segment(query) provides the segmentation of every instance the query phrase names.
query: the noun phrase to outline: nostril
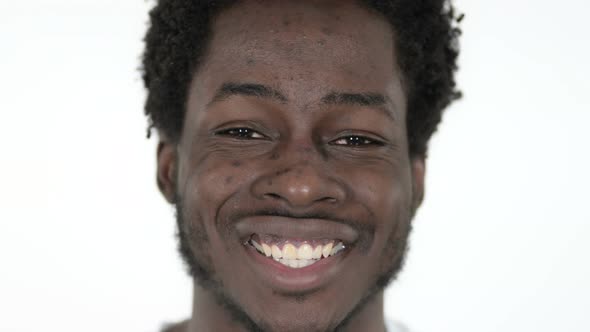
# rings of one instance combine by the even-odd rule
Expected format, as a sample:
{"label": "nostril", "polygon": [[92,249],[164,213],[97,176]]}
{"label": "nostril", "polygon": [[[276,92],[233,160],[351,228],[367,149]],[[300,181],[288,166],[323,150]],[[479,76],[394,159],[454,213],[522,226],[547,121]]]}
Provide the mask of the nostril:
{"label": "nostril", "polygon": [[282,197],[280,195],[273,193],[267,193],[264,195],[272,198],[279,199]]}
{"label": "nostril", "polygon": [[319,200],[321,201],[325,201],[329,203],[336,203],[337,201],[337,199],[332,197],[326,197],[322,199]]}
{"label": "nostril", "polygon": [[345,200],[346,194],[346,189],[340,182],[329,176],[323,168],[316,167],[306,164],[296,168],[290,167],[276,171],[272,170],[268,173],[261,176],[252,183],[251,192],[257,198],[276,202],[283,201],[294,207],[307,207],[313,204],[324,204],[335,205]]}

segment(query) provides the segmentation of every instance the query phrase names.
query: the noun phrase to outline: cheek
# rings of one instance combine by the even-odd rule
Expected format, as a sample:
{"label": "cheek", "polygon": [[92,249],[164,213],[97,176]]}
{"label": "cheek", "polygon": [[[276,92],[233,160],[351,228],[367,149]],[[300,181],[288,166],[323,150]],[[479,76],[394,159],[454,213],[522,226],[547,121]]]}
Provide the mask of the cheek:
{"label": "cheek", "polygon": [[[185,209],[192,212],[193,217],[198,215],[203,222],[208,234],[212,234],[213,228],[218,220],[218,214],[221,207],[236,193],[243,187],[250,174],[249,165],[243,161],[222,158],[218,159],[214,158],[206,158],[200,163],[194,166],[191,171],[187,173],[186,179],[184,185],[184,195]],[[190,220],[196,220],[195,217]]]}
{"label": "cheek", "polygon": [[[358,186],[358,195],[362,197],[362,202],[371,213],[374,220],[375,231],[372,243],[367,250],[367,256],[375,259],[365,260],[367,272],[372,277],[380,278],[399,265],[405,252],[407,237],[410,225],[411,185],[402,171],[397,172],[391,171],[387,173],[380,173],[374,172],[367,174],[363,177],[365,186]],[[374,283],[375,279],[369,282]]]}
{"label": "cheek", "polygon": [[396,214],[400,207],[406,207],[411,193],[410,183],[407,179],[408,175],[405,170],[396,170],[388,168],[359,173],[355,174],[353,187],[355,191],[355,198],[367,206],[375,215],[379,221],[386,220],[390,217]]}
{"label": "cheek", "polygon": [[387,167],[369,172],[358,173],[354,175],[353,180],[354,199],[364,205],[365,209],[370,212],[375,231],[372,247],[374,253],[383,251],[392,236],[397,239],[397,233],[406,228],[410,221],[409,211],[411,204],[411,181],[409,181],[409,171],[404,168],[398,169],[391,167]]}

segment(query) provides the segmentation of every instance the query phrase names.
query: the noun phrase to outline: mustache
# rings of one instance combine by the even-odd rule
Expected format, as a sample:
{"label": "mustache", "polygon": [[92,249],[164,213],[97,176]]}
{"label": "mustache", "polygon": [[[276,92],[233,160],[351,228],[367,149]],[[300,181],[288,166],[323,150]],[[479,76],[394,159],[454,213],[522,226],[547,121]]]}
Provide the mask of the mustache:
{"label": "mustache", "polygon": [[323,209],[318,209],[306,211],[298,211],[284,207],[260,207],[262,208],[244,209],[237,211],[227,218],[227,227],[232,228],[232,226],[240,220],[244,218],[262,216],[272,216],[289,218],[294,219],[319,219],[328,220],[346,225],[352,228],[359,233],[372,238],[374,233],[375,227],[374,225],[368,222],[359,220],[355,218],[346,217],[342,217],[331,211]]}

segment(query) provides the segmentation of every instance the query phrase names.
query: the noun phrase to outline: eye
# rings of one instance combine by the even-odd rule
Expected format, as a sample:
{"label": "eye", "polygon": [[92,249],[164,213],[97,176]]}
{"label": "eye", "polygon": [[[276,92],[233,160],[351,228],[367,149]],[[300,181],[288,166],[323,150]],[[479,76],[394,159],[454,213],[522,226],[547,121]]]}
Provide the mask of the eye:
{"label": "eye", "polygon": [[357,147],[358,146],[380,146],[384,143],[364,136],[354,135],[342,137],[331,142],[331,144],[336,145],[353,146]]}
{"label": "eye", "polygon": [[221,136],[227,136],[236,138],[241,139],[263,139],[266,137],[254,130],[249,128],[243,127],[237,128],[231,128],[219,130],[214,134]]}

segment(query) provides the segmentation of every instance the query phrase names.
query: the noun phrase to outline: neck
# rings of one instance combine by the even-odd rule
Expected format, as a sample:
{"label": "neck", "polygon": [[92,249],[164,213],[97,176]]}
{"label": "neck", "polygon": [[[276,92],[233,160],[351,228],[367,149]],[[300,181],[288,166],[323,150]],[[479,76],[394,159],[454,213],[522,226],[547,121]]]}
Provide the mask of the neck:
{"label": "neck", "polygon": [[[185,332],[207,332],[211,331],[220,332],[248,332],[244,326],[232,319],[231,314],[222,306],[217,301],[211,292],[203,288],[194,281],[193,304],[192,318],[186,324]],[[382,332],[386,331],[383,310],[383,291],[380,291],[369,299],[367,303],[354,314],[342,331],[353,331]]]}

